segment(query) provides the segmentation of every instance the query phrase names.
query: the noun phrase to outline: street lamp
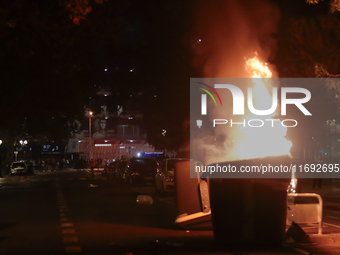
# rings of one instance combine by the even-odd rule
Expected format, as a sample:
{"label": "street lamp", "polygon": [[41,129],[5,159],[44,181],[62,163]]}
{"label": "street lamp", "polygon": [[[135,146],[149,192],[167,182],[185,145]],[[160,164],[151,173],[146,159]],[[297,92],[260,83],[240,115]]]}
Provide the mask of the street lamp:
{"label": "street lamp", "polygon": [[91,161],[92,157],[92,142],[91,127],[91,119],[93,115],[93,112],[91,111],[89,111],[89,158]]}
{"label": "street lamp", "polygon": [[[28,141],[26,140],[20,140],[19,143],[20,143],[22,147],[26,146],[28,143]],[[24,161],[26,159],[25,155],[26,153],[25,149],[23,148],[24,156]]]}
{"label": "street lamp", "polygon": [[28,141],[27,143],[27,140],[22,141],[24,140],[20,140],[19,142],[23,147],[23,145],[27,145]]}

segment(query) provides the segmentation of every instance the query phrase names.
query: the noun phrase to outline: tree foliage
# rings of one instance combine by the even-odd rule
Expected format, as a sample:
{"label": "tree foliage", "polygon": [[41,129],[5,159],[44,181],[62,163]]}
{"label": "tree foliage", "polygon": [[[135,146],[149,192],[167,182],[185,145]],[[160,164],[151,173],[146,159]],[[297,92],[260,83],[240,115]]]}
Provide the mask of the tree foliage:
{"label": "tree foliage", "polygon": [[[279,39],[279,49],[277,60],[278,69],[281,77],[328,78],[337,77],[340,72],[340,44],[339,46],[340,35],[338,32],[340,28],[340,19],[338,14],[328,14],[330,15],[316,17],[292,18],[285,24]],[[335,105],[335,110],[330,112],[337,113],[337,109],[340,105],[339,99],[340,89],[340,84],[335,80],[326,84],[326,88],[320,88],[312,86],[308,89],[314,90],[313,97],[314,101],[320,104],[331,104]]]}
{"label": "tree foliage", "polygon": [[[340,1],[338,0],[331,0],[330,3],[330,11],[333,13],[339,11],[340,11]],[[307,3],[312,4],[316,4],[324,0],[306,0]]]}
{"label": "tree foliage", "polygon": [[[79,25],[81,20],[85,20],[86,19],[86,15],[92,11],[92,7],[90,1],[88,0],[63,0],[65,1],[60,0],[60,5],[63,5],[65,9],[69,14],[69,18],[72,20],[74,24]],[[103,2],[108,0],[95,0],[94,2],[98,4],[102,4]]]}
{"label": "tree foliage", "polygon": [[[188,103],[178,103],[175,91],[182,90],[190,76],[190,59],[181,41],[186,28],[180,21],[187,16],[190,5],[181,1],[163,1],[158,3],[139,1],[72,0],[43,1],[39,0],[5,0],[0,2],[0,74],[2,78],[0,85],[1,92],[0,99],[0,138],[10,141],[29,138],[41,141],[63,139],[67,138],[68,127],[66,123],[69,118],[80,119],[84,113],[84,106],[96,91],[94,84],[113,87],[113,92],[128,95],[142,92],[146,99],[141,109],[148,120],[154,120],[146,126],[152,127],[148,132],[152,137],[154,128],[157,133],[163,128],[168,127],[169,140],[179,143],[181,130],[179,126],[188,112]],[[155,93],[162,99],[159,103],[150,103]],[[166,91],[171,91],[171,95],[163,92],[163,86],[167,86]],[[184,102],[186,93],[182,93],[181,101]],[[103,76],[104,67],[110,70]],[[133,73],[128,72],[132,66],[134,69]]]}

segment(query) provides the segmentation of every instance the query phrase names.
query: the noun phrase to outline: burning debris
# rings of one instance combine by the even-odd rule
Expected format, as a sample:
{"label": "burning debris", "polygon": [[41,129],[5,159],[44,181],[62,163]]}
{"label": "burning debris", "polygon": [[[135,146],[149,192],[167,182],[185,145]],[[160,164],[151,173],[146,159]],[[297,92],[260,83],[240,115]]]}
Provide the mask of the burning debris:
{"label": "burning debris", "polygon": [[[235,96],[227,90],[218,90],[222,103],[217,107],[207,105],[207,118],[199,118],[192,123],[200,131],[192,135],[191,148],[196,148],[198,156],[206,165],[218,162],[257,158],[261,157],[287,155],[290,150],[292,143],[286,139],[287,127],[293,127],[298,124],[292,120],[281,120],[276,117],[278,103],[278,84],[272,84],[272,77],[276,77],[275,68],[260,59],[271,59],[276,48],[276,40],[274,36],[277,29],[277,25],[280,15],[276,6],[266,1],[248,1],[244,2],[236,1],[217,2],[204,5],[197,24],[197,38],[201,38],[200,42],[194,49],[193,67],[201,71],[204,77],[214,77],[218,78],[239,77],[248,78],[244,85],[238,86],[239,94],[248,95],[247,103],[235,105]],[[218,124],[207,132],[204,125],[208,122]],[[267,111],[271,113],[261,116],[252,112],[263,112]],[[236,115],[230,112],[230,108],[242,112]],[[249,110],[245,112],[244,105],[248,104]],[[222,118],[220,122],[214,121]]]}
{"label": "burning debris", "polygon": [[[203,120],[196,121],[199,125],[200,131],[192,135],[192,144],[202,153],[199,157],[205,164],[209,164],[217,162],[250,159],[272,156],[288,155],[289,154],[292,143],[286,139],[287,128],[296,126],[298,122],[292,119],[287,119],[281,120],[275,116],[279,115],[278,98],[278,84],[274,84],[278,79],[271,79],[272,73],[268,65],[260,61],[256,53],[254,57],[246,60],[244,68],[251,77],[244,79],[232,79],[239,84],[234,85],[226,84],[220,84],[220,80],[214,84],[221,96],[223,104],[217,107],[216,104],[208,106],[204,104],[207,100],[201,102],[201,106],[205,108],[201,116],[207,115],[213,128],[209,130],[210,134],[203,127]],[[289,91],[282,87],[281,96],[281,114],[286,108],[285,103],[290,103],[285,97]],[[247,101],[248,109],[245,108],[244,91],[247,91],[248,100]],[[205,113],[206,109],[210,109],[209,116]],[[303,100],[309,100],[307,94]],[[230,119],[222,118],[229,115]],[[232,115],[230,112],[232,108]]]}
{"label": "burning debris", "polygon": [[[230,153],[234,159],[245,159],[269,156],[276,156],[289,154],[292,143],[285,138],[288,129],[283,125],[271,125],[258,128],[243,126],[239,126],[233,133],[233,139],[236,140],[234,148]],[[272,74],[266,63],[261,62],[256,55],[255,57],[247,60],[245,67],[248,72],[252,75],[254,87],[253,88],[253,102],[256,109],[263,107],[268,102],[272,102],[272,95],[269,95],[268,88],[272,87],[271,80],[261,78],[271,78]],[[255,116],[249,113],[243,117],[248,122],[254,119],[264,122],[272,121],[270,122],[279,121],[279,120],[275,118],[275,114],[271,114],[270,116]]]}

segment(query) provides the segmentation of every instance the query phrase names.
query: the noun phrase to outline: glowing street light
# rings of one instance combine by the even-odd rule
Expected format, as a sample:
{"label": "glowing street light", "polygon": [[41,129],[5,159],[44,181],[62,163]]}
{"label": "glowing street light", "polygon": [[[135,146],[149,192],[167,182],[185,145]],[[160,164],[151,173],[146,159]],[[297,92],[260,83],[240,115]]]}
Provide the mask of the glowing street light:
{"label": "glowing street light", "polygon": [[88,114],[89,112],[89,158],[91,161],[92,157],[92,142],[91,127],[91,119],[93,116],[93,111],[89,111]]}
{"label": "glowing street light", "polygon": [[20,140],[19,142],[23,147],[23,145],[27,145],[28,143],[28,141],[26,140]]}

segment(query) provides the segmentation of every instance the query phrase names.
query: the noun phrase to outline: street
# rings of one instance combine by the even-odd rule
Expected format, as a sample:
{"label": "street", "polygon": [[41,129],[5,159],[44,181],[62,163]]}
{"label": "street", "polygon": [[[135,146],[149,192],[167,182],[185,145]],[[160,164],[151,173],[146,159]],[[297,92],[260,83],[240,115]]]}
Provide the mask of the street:
{"label": "street", "polygon": [[[63,252],[80,252],[90,254],[111,254],[115,252],[122,254],[129,252],[159,248],[168,250],[177,249],[183,245],[183,241],[188,237],[205,238],[205,242],[213,240],[210,230],[198,235],[194,230],[188,232],[176,229],[173,223],[176,216],[173,197],[163,197],[155,198],[152,206],[136,204],[136,198],[139,193],[148,194],[154,193],[153,187],[132,187],[106,180],[100,175],[91,176],[88,172],[66,170],[61,172],[50,172],[29,176],[11,176],[1,183],[0,191],[2,204],[0,227],[0,240],[1,244],[0,253],[5,254],[59,254]],[[182,243],[178,243],[178,237]]]}
{"label": "street", "polygon": [[[242,246],[225,251],[223,247],[215,247],[212,231],[192,231],[180,229],[173,224],[177,214],[173,195],[156,195],[153,186],[130,186],[109,181],[99,173],[94,175],[86,171],[64,170],[64,171],[39,173],[29,176],[9,176],[1,180],[0,194],[2,205],[0,223],[0,254],[60,254],[69,253],[92,254],[224,254],[233,254],[237,251],[242,251]],[[324,216],[326,224],[325,232],[340,233],[340,227],[339,212],[325,211]],[[255,251],[249,250],[245,254],[302,254],[297,249],[296,245],[288,246],[279,249]],[[152,196],[154,201],[153,205],[141,205],[136,203],[136,197],[140,194],[148,194]],[[328,229],[328,222],[335,225]],[[310,225],[305,227],[310,230]]]}

